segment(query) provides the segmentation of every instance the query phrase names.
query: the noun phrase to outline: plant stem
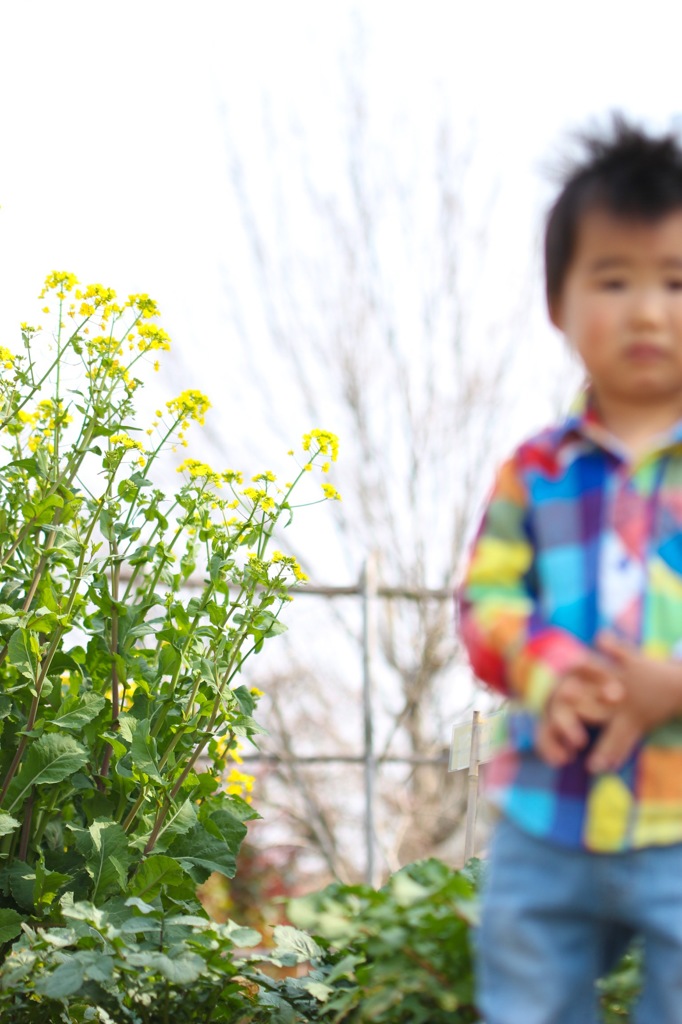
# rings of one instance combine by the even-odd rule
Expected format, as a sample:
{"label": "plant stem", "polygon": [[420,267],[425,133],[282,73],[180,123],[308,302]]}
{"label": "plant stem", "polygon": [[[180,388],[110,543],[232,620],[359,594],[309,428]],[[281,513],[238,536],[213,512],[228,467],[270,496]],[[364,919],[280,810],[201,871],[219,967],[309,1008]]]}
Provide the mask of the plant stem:
{"label": "plant stem", "polygon": [[19,860],[24,862],[27,857],[35,796],[35,787],[33,787],[25,807],[24,814],[24,820],[22,830],[20,846],[18,852]]}
{"label": "plant stem", "polygon": [[[118,605],[119,593],[120,563],[118,559],[118,549],[115,538],[109,542],[113,565],[111,578],[112,594],[111,635],[111,644],[112,666],[111,670],[112,682],[112,704],[111,727],[113,733],[119,729],[119,703],[120,683],[116,658],[118,654],[119,620],[119,609]],[[103,779],[108,775],[113,748],[111,744],[107,743],[105,749],[97,788],[104,789]]]}

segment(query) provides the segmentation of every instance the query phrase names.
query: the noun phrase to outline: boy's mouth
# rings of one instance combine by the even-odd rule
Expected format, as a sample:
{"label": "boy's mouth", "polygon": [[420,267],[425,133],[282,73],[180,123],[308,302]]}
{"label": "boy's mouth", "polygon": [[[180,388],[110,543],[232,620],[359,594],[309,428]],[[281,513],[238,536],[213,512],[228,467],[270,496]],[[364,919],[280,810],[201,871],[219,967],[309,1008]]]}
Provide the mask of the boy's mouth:
{"label": "boy's mouth", "polygon": [[641,341],[632,343],[626,347],[625,353],[627,357],[638,361],[653,360],[665,358],[667,354],[665,347],[650,342]]}

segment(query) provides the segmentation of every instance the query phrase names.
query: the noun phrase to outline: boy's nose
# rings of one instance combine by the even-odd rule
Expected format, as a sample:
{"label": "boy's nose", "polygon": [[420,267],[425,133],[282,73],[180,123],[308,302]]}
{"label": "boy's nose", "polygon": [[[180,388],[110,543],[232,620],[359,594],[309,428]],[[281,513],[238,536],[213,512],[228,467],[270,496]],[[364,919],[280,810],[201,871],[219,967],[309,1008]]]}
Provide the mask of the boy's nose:
{"label": "boy's nose", "polygon": [[633,295],[633,300],[631,308],[631,319],[636,326],[646,326],[658,324],[662,319],[664,311],[663,296],[659,288],[639,288]]}

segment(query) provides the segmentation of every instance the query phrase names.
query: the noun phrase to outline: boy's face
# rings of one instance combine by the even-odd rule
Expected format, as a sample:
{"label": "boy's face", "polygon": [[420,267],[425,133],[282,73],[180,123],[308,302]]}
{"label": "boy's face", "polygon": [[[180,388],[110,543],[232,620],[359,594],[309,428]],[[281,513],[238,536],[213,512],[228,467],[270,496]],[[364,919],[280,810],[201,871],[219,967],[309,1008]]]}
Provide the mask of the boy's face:
{"label": "boy's face", "polygon": [[620,218],[600,208],[585,213],[579,226],[575,253],[566,276],[560,298],[551,311],[552,321],[565,335],[587,369],[597,400],[603,407],[665,404],[673,411],[677,402],[682,417],[682,208],[652,222]]}

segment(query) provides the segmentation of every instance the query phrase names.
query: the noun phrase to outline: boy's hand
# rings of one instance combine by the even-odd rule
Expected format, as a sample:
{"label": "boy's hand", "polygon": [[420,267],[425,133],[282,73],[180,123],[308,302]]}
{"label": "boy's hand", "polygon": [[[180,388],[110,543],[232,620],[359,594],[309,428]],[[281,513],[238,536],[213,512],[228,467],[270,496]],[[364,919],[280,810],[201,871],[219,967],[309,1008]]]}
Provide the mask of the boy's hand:
{"label": "boy's hand", "polygon": [[554,767],[561,767],[573,760],[577,753],[586,746],[589,736],[586,725],[604,724],[613,716],[615,707],[624,696],[624,686],[606,663],[594,658],[587,658],[583,663],[575,667],[561,678],[550,697],[537,730],[535,744],[537,752],[544,761]]}
{"label": "boy's hand", "polygon": [[682,713],[682,664],[674,661],[658,661],[645,656],[637,649],[609,634],[604,634],[597,641],[598,650],[609,658],[624,689],[623,700],[616,709],[591,752],[587,762],[588,769],[595,773],[617,770],[628,758],[637,744],[647,732]]}

